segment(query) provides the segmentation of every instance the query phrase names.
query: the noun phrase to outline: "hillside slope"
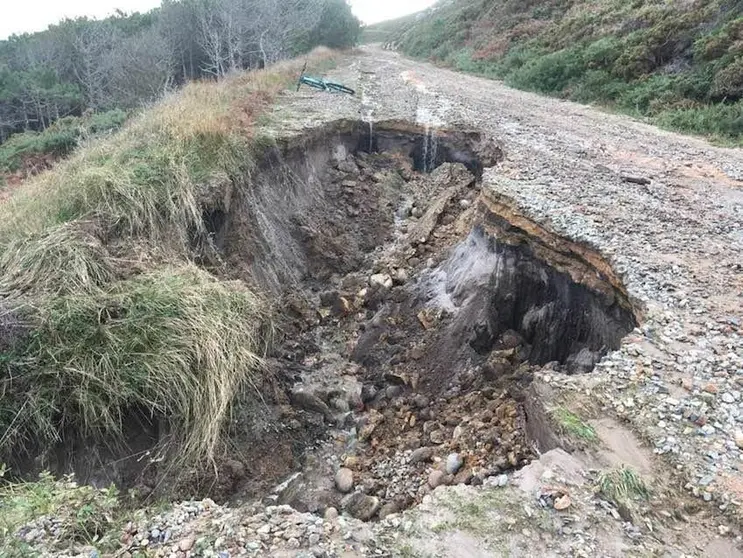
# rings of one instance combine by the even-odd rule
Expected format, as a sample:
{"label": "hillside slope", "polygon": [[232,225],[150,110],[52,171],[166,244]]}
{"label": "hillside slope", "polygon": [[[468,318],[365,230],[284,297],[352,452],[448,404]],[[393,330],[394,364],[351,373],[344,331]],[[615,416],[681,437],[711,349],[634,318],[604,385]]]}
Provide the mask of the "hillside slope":
{"label": "hillside slope", "polygon": [[[504,80],[510,85],[582,102],[598,102],[621,112],[648,117],[661,126],[687,132],[710,135],[740,143],[743,135],[743,2],[726,0],[680,2],[656,0],[626,2],[618,0],[450,0],[439,4],[419,17],[400,21],[394,32],[388,32],[386,37],[407,55],[427,58],[461,70]],[[387,22],[386,30],[396,27]]]}

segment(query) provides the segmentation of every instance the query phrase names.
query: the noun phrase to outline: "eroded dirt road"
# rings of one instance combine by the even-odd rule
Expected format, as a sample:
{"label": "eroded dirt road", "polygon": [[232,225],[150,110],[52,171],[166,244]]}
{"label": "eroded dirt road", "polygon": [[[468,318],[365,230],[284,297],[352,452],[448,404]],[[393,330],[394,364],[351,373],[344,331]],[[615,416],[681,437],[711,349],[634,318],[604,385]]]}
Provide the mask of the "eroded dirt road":
{"label": "eroded dirt road", "polygon": [[[645,535],[637,535],[620,519],[615,527],[573,531],[564,521],[555,529],[546,528],[540,552],[560,551],[581,555],[649,554],[668,544],[670,555],[735,555],[739,500],[743,494],[743,437],[741,389],[743,376],[743,154],[740,150],[716,147],[700,139],[678,135],[596,109],[510,89],[498,83],[452,72],[406,59],[395,53],[369,48],[350,58],[331,74],[359,90],[357,100],[306,93],[291,97],[276,111],[287,131],[304,129],[333,118],[358,118],[370,123],[397,118],[436,128],[467,128],[480,130],[502,142],[507,160],[485,174],[482,187],[508,202],[514,211],[567,238],[593,247],[611,262],[640,311],[642,325],[625,340],[621,350],[606,357],[590,375],[566,377],[544,373],[537,379],[594,416],[610,422],[609,432],[597,422],[609,463],[624,462],[653,470],[652,479],[668,498],[653,511],[658,522],[668,526],[644,525]],[[410,515],[418,520],[402,520],[415,535],[401,535],[411,552],[455,556],[532,555],[528,542],[542,539],[510,515],[487,503],[488,495],[460,487],[447,489],[459,504],[475,503],[469,514],[499,528],[472,534],[468,520],[438,519],[433,509],[444,509],[445,489]],[[509,512],[528,521],[530,504],[520,501]],[[576,518],[596,504],[573,507]],[[511,541],[499,551],[492,541]]]}
{"label": "eroded dirt road", "polygon": [[[251,186],[253,198],[240,213],[254,235],[233,254],[239,261],[264,260],[249,273],[276,292],[293,280],[300,295],[317,300],[287,306],[309,316],[285,346],[291,358],[276,358],[277,371],[298,378],[285,423],[296,418],[292,406],[332,433],[307,452],[303,471],[291,475],[265,499],[225,508],[208,501],[182,504],[129,528],[122,556],[145,547],[156,556],[424,556],[469,558],[511,556],[742,556],[739,501],[743,498],[743,337],[743,154],[586,107],[508,89],[500,84],[423,64],[372,47],[349,55],[328,75],[358,90],[356,98],[303,90],[284,93],[262,132],[295,149],[293,157],[275,158]],[[586,314],[632,302],[638,328],[616,319],[625,339],[587,374],[567,374],[569,366],[535,363],[521,355],[528,343],[512,330],[485,343],[485,353],[460,364],[456,347],[435,331],[465,306],[452,290],[492,286],[500,260],[491,249],[499,234],[517,244],[538,237],[537,259],[547,252],[574,283],[603,290]],[[506,156],[476,181],[462,165],[432,170],[444,145],[435,136],[440,130],[471,130],[500,144]],[[373,149],[381,128],[401,146],[417,133],[417,156],[353,153],[347,130],[349,121]],[[421,312],[417,297],[445,273],[464,276],[440,289],[446,312]],[[430,353],[448,365],[432,377],[448,384],[416,394],[417,384],[425,385]],[[528,265],[532,284],[554,290],[556,273]],[[266,477],[281,458],[279,448],[290,429],[271,438],[278,450],[266,452]],[[521,370],[525,391],[501,382],[498,370]],[[484,216],[492,219],[492,238],[469,234]],[[324,516],[265,504],[282,503],[284,497]],[[394,363],[417,373],[416,381],[383,368]],[[376,373],[393,382],[369,394]],[[564,288],[562,303],[585,291]],[[582,323],[578,315],[563,317],[566,328]],[[493,307],[509,301],[498,296],[483,299]],[[635,476],[612,477],[625,464]],[[339,394],[359,387],[358,401]],[[295,480],[315,475],[316,486]],[[450,145],[449,163],[460,156]],[[403,506],[386,507],[404,495]],[[318,504],[317,487],[328,500]],[[547,354],[560,352],[553,340]],[[460,367],[461,378],[447,373]]]}

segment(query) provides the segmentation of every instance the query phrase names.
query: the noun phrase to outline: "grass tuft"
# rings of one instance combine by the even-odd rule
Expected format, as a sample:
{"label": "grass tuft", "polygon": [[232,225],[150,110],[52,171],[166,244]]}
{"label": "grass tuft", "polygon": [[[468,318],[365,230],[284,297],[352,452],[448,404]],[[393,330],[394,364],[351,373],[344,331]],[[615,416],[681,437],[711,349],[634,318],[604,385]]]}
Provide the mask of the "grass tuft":
{"label": "grass tuft", "polygon": [[[270,336],[271,313],[267,302],[239,282],[225,282],[192,262],[217,263],[209,215],[218,209],[228,214],[231,198],[250,186],[254,162],[260,150],[254,124],[279,92],[295,81],[305,60],[281,63],[268,70],[237,74],[218,83],[192,83],[129,121],[117,134],[84,143],[69,159],[21,184],[0,208],[0,404],[0,459],[19,459],[73,435],[108,442],[124,442],[124,426],[134,418],[164,427],[173,459],[193,463],[213,457],[234,397],[246,388],[256,402],[273,383],[261,360]],[[311,65],[325,65],[333,57],[329,50],[319,50],[310,56]]]}
{"label": "grass tuft", "polygon": [[563,407],[557,407],[551,414],[557,426],[563,433],[580,439],[587,442],[595,442],[598,438],[597,434],[592,426],[587,423],[577,415],[571,411]]}
{"label": "grass tuft", "polygon": [[641,477],[632,469],[624,466],[623,466],[600,474],[597,485],[598,492],[606,499],[618,505],[625,505],[633,500],[648,500],[650,496],[649,489]]}
{"label": "grass tuft", "polygon": [[144,418],[169,417],[181,459],[212,457],[233,398],[244,385],[251,386],[258,399],[267,379],[261,361],[265,344],[264,325],[268,318],[267,304],[238,282],[221,282],[193,265],[176,268],[165,268],[113,284],[107,289],[48,297],[25,313],[34,327],[30,338],[0,374],[0,385],[5,393],[24,393],[26,398],[4,397],[0,413],[4,423],[10,424],[1,441],[8,448],[28,440],[50,444],[57,443],[66,427],[74,427],[79,436],[103,440],[122,437],[124,424],[134,413]]}

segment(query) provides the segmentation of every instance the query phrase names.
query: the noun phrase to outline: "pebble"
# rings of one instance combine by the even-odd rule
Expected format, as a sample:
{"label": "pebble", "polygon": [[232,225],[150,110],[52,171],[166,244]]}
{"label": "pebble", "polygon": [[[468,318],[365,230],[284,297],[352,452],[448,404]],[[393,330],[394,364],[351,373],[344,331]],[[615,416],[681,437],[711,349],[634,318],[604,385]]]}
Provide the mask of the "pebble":
{"label": "pebble", "polygon": [[432,488],[436,488],[442,484],[446,476],[444,472],[440,470],[434,470],[429,474],[428,481],[428,485]]}
{"label": "pebble", "polygon": [[451,475],[456,474],[462,466],[464,462],[460,454],[456,453],[452,453],[447,457],[446,464],[446,472]]}
{"label": "pebble", "polygon": [[729,404],[734,403],[735,400],[734,396],[730,393],[726,392],[722,394],[721,398],[724,402]]}
{"label": "pebble", "polygon": [[178,547],[182,552],[186,552],[190,550],[195,544],[196,540],[194,536],[189,536],[179,542]]}
{"label": "pebble", "polygon": [[340,492],[345,493],[349,493],[353,489],[354,483],[354,477],[353,473],[350,469],[344,468],[340,468],[337,472],[335,476],[335,483],[336,487]]}

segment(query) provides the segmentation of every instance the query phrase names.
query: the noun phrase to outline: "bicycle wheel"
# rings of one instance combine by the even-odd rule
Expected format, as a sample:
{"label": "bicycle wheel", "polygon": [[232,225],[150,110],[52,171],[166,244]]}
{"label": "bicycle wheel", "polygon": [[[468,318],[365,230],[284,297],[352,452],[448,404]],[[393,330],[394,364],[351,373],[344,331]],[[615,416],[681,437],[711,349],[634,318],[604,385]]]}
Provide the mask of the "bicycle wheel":
{"label": "bicycle wheel", "polygon": [[352,89],[337,83],[329,82],[325,82],[327,87],[329,90],[352,95],[355,95],[355,90]]}
{"label": "bicycle wheel", "polygon": [[300,83],[321,90],[327,90],[328,88],[324,81],[308,77],[303,77],[300,79]]}

